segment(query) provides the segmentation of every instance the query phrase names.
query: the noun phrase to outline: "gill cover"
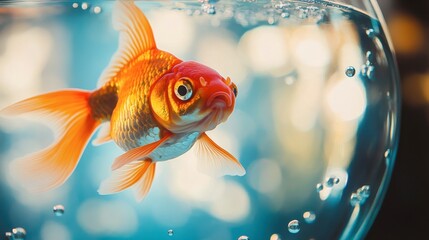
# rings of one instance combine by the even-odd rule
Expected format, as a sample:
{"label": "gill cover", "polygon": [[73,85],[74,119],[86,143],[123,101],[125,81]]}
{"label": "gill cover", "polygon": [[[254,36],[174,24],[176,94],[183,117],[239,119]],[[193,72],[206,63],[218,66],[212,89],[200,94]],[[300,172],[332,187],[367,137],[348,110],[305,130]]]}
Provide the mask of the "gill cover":
{"label": "gill cover", "polygon": [[199,103],[199,99],[200,99],[198,91],[199,87],[197,83],[192,79],[185,76],[181,73],[177,72],[177,68],[173,68],[171,72],[163,75],[153,86],[150,97],[150,105],[155,118],[162,126],[170,131],[175,133],[190,130],[185,126],[199,120],[197,108],[200,108]]}

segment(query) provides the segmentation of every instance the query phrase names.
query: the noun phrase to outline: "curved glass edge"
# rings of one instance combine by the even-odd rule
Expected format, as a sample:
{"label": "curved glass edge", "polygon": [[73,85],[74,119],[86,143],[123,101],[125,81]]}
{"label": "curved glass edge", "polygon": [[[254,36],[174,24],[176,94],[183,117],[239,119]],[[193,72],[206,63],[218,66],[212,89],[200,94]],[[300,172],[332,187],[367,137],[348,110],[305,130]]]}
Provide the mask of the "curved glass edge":
{"label": "curved glass edge", "polygon": [[396,113],[392,123],[393,133],[391,137],[391,154],[389,157],[389,161],[386,161],[387,166],[387,170],[384,175],[376,196],[373,205],[369,211],[368,216],[357,231],[355,239],[364,239],[378,214],[384,200],[391,178],[399,144],[400,128],[401,99],[401,90],[400,78],[396,56],[388,28],[381,10],[376,0],[368,0],[367,2],[372,6],[367,8],[376,16],[381,25],[389,47],[393,62],[395,68],[390,68],[394,77],[393,86],[392,85],[394,94],[391,95],[396,99],[391,100],[395,103],[396,109],[394,109]]}

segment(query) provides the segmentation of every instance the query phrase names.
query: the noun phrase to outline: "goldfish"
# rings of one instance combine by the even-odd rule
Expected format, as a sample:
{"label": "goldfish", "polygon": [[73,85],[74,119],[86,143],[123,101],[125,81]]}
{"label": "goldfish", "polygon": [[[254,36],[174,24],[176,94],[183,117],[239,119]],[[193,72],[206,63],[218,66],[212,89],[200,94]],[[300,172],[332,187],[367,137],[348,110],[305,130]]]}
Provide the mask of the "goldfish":
{"label": "goldfish", "polygon": [[23,181],[23,187],[33,191],[47,191],[61,186],[72,174],[94,132],[98,129],[98,135],[91,143],[98,145],[113,141],[126,152],[115,158],[111,167],[111,175],[101,183],[98,192],[103,195],[117,193],[129,188],[134,188],[136,198],[139,202],[148,194],[154,178],[157,163],[174,159],[187,152],[195,145],[197,156],[197,166],[202,172],[215,176],[233,175],[242,177],[246,170],[234,156],[214,142],[206,133],[216,128],[220,123],[225,122],[233,112],[238,91],[236,86],[229,77],[224,78],[214,69],[194,61],[183,61],[172,54],[157,48],[152,29],[143,12],[131,1],[116,1],[112,16],[113,28],[119,32],[119,47],[99,79],[99,88],[92,91],[76,89],[66,89],[47,93],[26,99],[6,107],[0,111],[1,115],[11,116],[32,113],[44,120],[58,133],[54,142],[44,149],[12,162],[10,167]]}

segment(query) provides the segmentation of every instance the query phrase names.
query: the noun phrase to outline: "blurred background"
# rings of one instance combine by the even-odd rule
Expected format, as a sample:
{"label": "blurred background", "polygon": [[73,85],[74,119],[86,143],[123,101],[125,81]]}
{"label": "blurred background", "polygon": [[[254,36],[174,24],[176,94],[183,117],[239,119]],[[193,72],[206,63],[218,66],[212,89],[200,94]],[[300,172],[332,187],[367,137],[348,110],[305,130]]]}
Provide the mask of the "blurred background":
{"label": "blurred background", "polygon": [[399,149],[391,182],[384,202],[371,230],[366,239],[421,239],[427,235],[428,218],[429,210],[427,206],[427,191],[429,187],[429,153],[428,149],[429,121],[429,18],[429,1],[422,1],[396,0],[392,1],[380,1],[396,51],[401,79],[403,97]]}
{"label": "blurred background", "polygon": [[[408,239],[421,238],[429,221],[426,217],[429,211],[426,207],[426,190],[429,186],[429,170],[426,135],[429,131],[429,42],[429,2],[423,1],[389,0],[378,0],[386,19],[396,51],[401,79],[403,95],[400,144],[392,179],[385,200],[372,228],[367,235],[367,239]],[[26,28],[21,24],[12,29],[1,28],[7,24],[10,18],[0,18],[0,30],[20,32],[10,39],[5,40],[0,50],[5,58],[0,58],[0,75],[4,77],[0,79],[0,94],[12,100],[18,100],[42,90],[51,90],[64,87],[64,83],[57,79],[75,80],[75,87],[91,89],[101,70],[106,66],[111,54],[106,48],[115,49],[116,42],[112,48],[112,39],[116,39],[117,35],[110,27],[108,16],[103,15],[103,11],[110,11],[91,6],[91,14],[78,19],[71,13],[58,21],[48,21],[37,23],[49,27],[50,31],[46,32],[43,28]],[[136,231],[137,227],[136,213],[132,211],[135,206],[113,201],[111,205],[101,205],[95,201],[89,201],[80,212],[71,212],[62,217],[64,222],[70,220],[72,216],[77,215],[81,225],[88,226],[87,231],[97,234],[104,231],[108,231],[126,236],[128,232]],[[70,205],[87,198],[88,195],[96,195],[96,191],[86,192],[77,192],[67,195],[71,187],[67,186],[51,194],[60,196],[56,201]],[[86,153],[97,161],[82,161],[78,169],[89,169],[100,167],[108,169],[107,161],[121,152],[107,153],[101,156],[90,150]],[[180,209],[173,206],[163,210],[161,202],[148,213],[138,213],[143,216],[153,214],[160,222],[170,220],[172,211],[179,211],[184,216],[191,211],[187,208]],[[41,231],[42,236],[50,236],[48,232],[55,232],[59,235],[47,239],[55,239],[59,236],[70,236],[66,229],[50,220]],[[88,180],[87,185],[97,185],[103,177],[101,171],[91,175],[87,171],[74,174],[74,179]],[[28,148],[27,138],[19,146],[17,152],[30,152],[47,144],[52,139],[47,139]],[[58,11],[54,9],[28,9],[8,14],[19,18],[20,14],[27,16],[45,13],[39,11]],[[218,210],[226,209],[220,205],[210,212],[201,214],[210,214],[226,218],[245,218],[240,215],[236,216]],[[107,221],[104,228],[98,228],[87,216],[94,212]],[[175,43],[188,42],[193,33],[184,34],[180,32],[175,34]],[[107,38],[101,40],[92,32],[85,32],[80,36],[69,34],[82,29],[95,30]],[[37,207],[39,203],[25,195],[20,196],[19,201],[27,205]],[[220,47],[223,39],[227,50],[229,38],[217,36],[216,42],[209,42]],[[248,196],[237,190],[239,196],[231,195],[231,201],[246,200]],[[33,216],[39,213],[35,211],[27,214],[27,218],[35,222],[41,220]],[[91,62],[91,69],[85,69],[79,58]],[[34,136],[45,133],[47,129],[35,127]],[[9,148],[7,140],[0,144],[0,153]],[[100,214],[107,209],[120,209],[107,216]],[[239,185],[230,183],[225,189],[240,190]],[[170,189],[173,193],[183,190],[178,184]],[[1,192],[0,201],[9,201],[9,197]],[[165,195],[159,191],[153,194],[165,200]],[[233,79],[244,79],[246,74],[237,74]],[[69,64],[76,66],[72,71],[63,67]],[[0,131],[0,140],[5,140],[8,136]],[[84,238],[87,236],[74,233],[73,238]],[[36,53],[31,59],[25,57],[29,52]],[[10,123],[9,130],[13,131],[18,126]],[[88,21],[89,16],[100,16],[96,20]],[[191,45],[181,45],[180,49],[184,51]],[[32,66],[24,70],[20,69],[19,65]],[[69,196],[66,203],[60,198],[65,195]],[[125,218],[127,222],[118,222],[113,220]],[[160,185],[154,189],[164,189],[168,186]],[[67,26],[70,32],[65,31],[60,25]],[[239,214],[248,212],[248,205]],[[200,43],[199,48],[206,49],[206,45]],[[150,230],[166,232],[164,228]],[[176,219],[178,225],[186,220]],[[86,28],[81,28],[85,24],[94,24]],[[229,59],[233,59],[235,53],[231,52]],[[211,182],[207,181],[202,183],[210,186]],[[21,209],[9,209],[19,213]],[[48,70],[44,69],[44,65],[51,66]],[[105,197],[111,201],[118,198]],[[172,17],[164,13],[163,18]],[[6,86],[13,87],[14,91],[9,90]],[[17,213],[11,219],[19,218]],[[62,46],[72,46],[63,50]],[[54,49],[62,49],[60,54]],[[245,87],[240,94],[245,95]],[[222,69],[229,73],[231,69]],[[235,62],[231,66],[240,65]],[[234,69],[239,73],[242,69]],[[43,76],[43,82],[38,80]],[[200,199],[190,199],[198,202]],[[149,201],[148,205],[155,206]],[[206,56],[199,56],[201,60]],[[205,33],[210,33],[210,28]],[[23,84],[22,79],[27,79]],[[178,52],[179,56],[184,53]],[[220,237],[216,239],[227,239]]]}

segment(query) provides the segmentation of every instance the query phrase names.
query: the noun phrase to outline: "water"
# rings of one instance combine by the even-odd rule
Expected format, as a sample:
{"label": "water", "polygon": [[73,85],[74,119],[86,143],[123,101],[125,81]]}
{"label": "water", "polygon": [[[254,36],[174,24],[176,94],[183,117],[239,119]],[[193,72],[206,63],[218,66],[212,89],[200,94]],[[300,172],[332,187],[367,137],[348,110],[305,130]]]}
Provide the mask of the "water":
{"label": "water", "polygon": [[[358,239],[364,236],[377,212],[388,183],[396,153],[399,93],[395,63],[382,27],[376,19],[344,6],[329,5],[321,1],[220,1],[137,2],[152,24],[158,47],[186,60],[194,60],[205,64],[230,77],[238,87],[238,95],[234,112],[227,121],[208,133],[212,139],[239,159],[248,173],[242,177],[212,178],[198,172],[192,150],[176,160],[159,163],[151,191],[142,202],[136,202],[130,190],[109,197],[96,194],[100,182],[109,176],[112,160],[123,153],[113,142],[97,147],[88,144],[75,171],[65,184],[55,190],[41,193],[28,193],[19,186],[19,178],[7,170],[13,160],[47,146],[55,138],[45,125],[20,118],[0,118],[0,220],[0,232],[5,233],[17,226],[25,227],[27,239],[182,239],[233,240],[245,235],[253,239],[270,239],[274,233],[283,239]],[[65,88],[95,89],[100,75],[117,49],[118,36],[111,23],[113,1],[60,2],[45,4],[31,2],[14,4],[9,1],[1,4],[0,20],[0,108],[19,100],[45,92]],[[67,206],[67,213],[58,218],[51,211],[57,202]],[[356,71],[347,73],[350,66]],[[318,218],[309,221],[313,215]]]}

